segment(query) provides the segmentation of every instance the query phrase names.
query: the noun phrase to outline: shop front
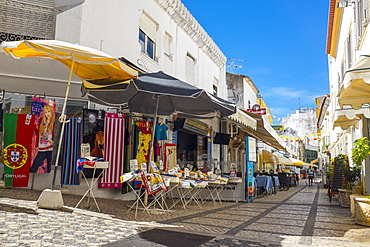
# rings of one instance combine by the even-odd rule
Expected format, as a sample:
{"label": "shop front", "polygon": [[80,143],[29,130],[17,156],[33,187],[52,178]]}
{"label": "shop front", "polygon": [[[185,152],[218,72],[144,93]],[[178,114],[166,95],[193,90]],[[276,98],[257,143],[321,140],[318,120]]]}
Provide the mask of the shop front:
{"label": "shop front", "polygon": [[191,119],[187,118],[185,120],[184,118],[176,120],[182,123],[176,126],[176,133],[177,137],[176,141],[177,147],[177,158],[180,168],[188,167],[189,170],[200,170],[204,172],[208,171],[213,170],[212,157],[212,150],[210,146],[210,137],[209,133],[212,128],[205,123],[199,120]]}

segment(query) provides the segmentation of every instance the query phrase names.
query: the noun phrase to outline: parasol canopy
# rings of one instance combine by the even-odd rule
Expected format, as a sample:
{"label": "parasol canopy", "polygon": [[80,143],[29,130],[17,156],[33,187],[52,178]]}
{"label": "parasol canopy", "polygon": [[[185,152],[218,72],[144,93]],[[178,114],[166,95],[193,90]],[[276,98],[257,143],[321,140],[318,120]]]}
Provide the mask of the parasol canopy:
{"label": "parasol canopy", "polygon": [[[129,84],[121,83],[117,81],[112,82],[100,80],[96,81],[83,81],[84,88],[88,93],[89,99],[94,102],[101,104],[113,106],[127,106],[131,112],[154,115],[168,116],[175,112],[181,117],[211,118],[219,114],[222,116],[228,116],[236,112],[236,108],[234,104],[211,94],[202,89],[198,88],[171,76],[161,71],[159,72],[140,75],[137,79],[131,80]],[[156,105],[156,99],[159,99],[157,107]]]}
{"label": "parasol canopy", "polygon": [[305,164],[305,162],[291,157],[288,158],[292,161],[292,165],[301,165]]}
{"label": "parasol canopy", "polygon": [[66,121],[65,111],[73,72],[79,79],[103,79],[108,81],[115,80],[127,80],[137,77],[137,72],[131,69],[118,59],[98,50],[57,40],[21,40],[1,43],[2,48],[7,55],[11,55],[15,58],[45,58],[57,60],[70,68],[70,72],[65,95],[62,112],[59,120],[62,124],[59,143],[56,159],[53,179],[51,189],[54,189],[56,174],[62,143],[62,138]]}
{"label": "parasol canopy", "polygon": [[137,77],[137,72],[126,65],[117,58],[111,56],[101,51],[87,47],[78,45],[56,40],[23,40],[19,41],[3,42],[1,45],[6,54],[14,57],[15,58],[48,58],[60,61],[62,63],[72,69],[72,72],[81,79],[87,79],[122,80],[126,80]]}

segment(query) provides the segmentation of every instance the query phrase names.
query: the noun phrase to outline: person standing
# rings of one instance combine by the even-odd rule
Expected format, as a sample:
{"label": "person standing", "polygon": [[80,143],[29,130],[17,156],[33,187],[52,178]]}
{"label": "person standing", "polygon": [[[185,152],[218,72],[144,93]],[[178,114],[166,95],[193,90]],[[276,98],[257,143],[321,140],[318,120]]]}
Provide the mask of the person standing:
{"label": "person standing", "polygon": [[179,168],[184,169],[186,165],[186,162],[185,155],[186,154],[182,153],[181,152],[180,157],[177,161],[177,164],[181,167]]}
{"label": "person standing", "polygon": [[307,172],[308,174],[308,186],[312,186],[313,185],[314,171],[312,168],[312,166],[309,166],[309,168]]}

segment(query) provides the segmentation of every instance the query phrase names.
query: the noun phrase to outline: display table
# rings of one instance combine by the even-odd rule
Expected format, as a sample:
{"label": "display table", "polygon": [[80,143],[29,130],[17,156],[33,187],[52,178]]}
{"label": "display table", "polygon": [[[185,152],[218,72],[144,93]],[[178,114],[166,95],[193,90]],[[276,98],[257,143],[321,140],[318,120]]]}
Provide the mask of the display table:
{"label": "display table", "polygon": [[[100,209],[93,193],[93,187],[98,180],[109,166],[109,162],[107,161],[96,161],[94,165],[89,165],[85,164],[84,167],[84,169],[93,169],[93,175],[90,184],[86,177],[84,173],[82,171],[82,175],[85,181],[88,186],[88,189],[82,197],[75,207],[76,208],[77,208],[86,196],[88,193],[89,195],[87,204],[89,208],[90,201],[90,197],[92,197],[97,207],[99,212],[100,212]],[[95,178],[96,169],[103,169],[101,173]]]}
{"label": "display table", "polygon": [[209,192],[209,196],[206,199],[206,200],[210,198],[211,198],[215,205],[217,201],[221,204],[222,200],[221,192],[222,192],[227,185],[228,183],[227,181],[213,180],[215,181],[210,180],[209,182],[208,180],[208,186],[205,188],[207,188]]}
{"label": "display table", "polygon": [[198,196],[201,191],[201,188],[199,187],[182,187],[179,183],[175,188],[177,193],[176,193],[178,197],[177,200],[175,200],[173,204],[170,208],[171,209],[175,206],[180,202],[182,203],[182,207],[186,210],[188,205],[193,201],[196,205],[202,209],[202,206],[199,200]]}

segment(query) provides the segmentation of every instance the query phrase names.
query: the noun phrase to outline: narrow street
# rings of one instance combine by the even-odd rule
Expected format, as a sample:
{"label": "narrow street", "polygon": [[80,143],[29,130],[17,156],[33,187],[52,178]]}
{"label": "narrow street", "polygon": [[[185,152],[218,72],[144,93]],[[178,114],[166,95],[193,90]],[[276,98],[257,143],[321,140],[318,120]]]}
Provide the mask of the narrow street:
{"label": "narrow street", "polygon": [[[182,211],[175,212],[177,217],[159,221],[159,217],[154,217],[158,222],[153,222],[150,216],[146,222],[130,221],[115,218],[110,214],[99,213],[78,209],[73,213],[73,208],[67,207],[60,211],[37,209],[35,200],[30,200],[29,190],[14,190],[13,196],[18,199],[9,198],[12,190],[2,189],[7,195],[1,192],[0,205],[0,242],[5,246],[176,246],[370,246],[370,228],[357,225],[351,216],[349,208],[340,207],[336,198],[332,203],[328,203],[327,190],[318,182],[313,187],[306,186],[304,179],[298,187],[292,187],[287,191],[280,191],[275,195],[271,195],[258,198],[252,203],[224,203],[218,207],[186,214],[181,217]],[[65,204],[70,203],[70,197],[66,196]],[[107,212],[106,206],[102,205],[102,211]],[[127,211],[123,208],[117,208],[116,211]],[[26,200],[21,200],[22,195]]]}

